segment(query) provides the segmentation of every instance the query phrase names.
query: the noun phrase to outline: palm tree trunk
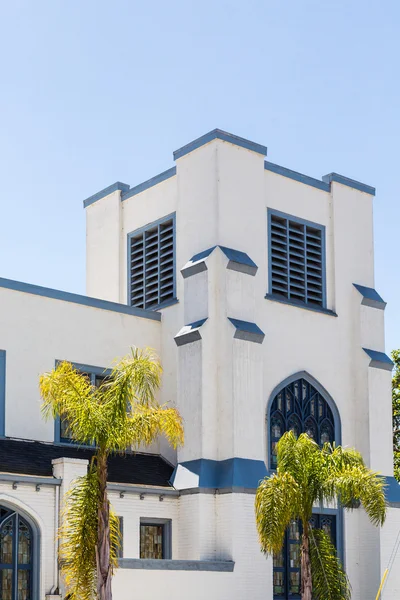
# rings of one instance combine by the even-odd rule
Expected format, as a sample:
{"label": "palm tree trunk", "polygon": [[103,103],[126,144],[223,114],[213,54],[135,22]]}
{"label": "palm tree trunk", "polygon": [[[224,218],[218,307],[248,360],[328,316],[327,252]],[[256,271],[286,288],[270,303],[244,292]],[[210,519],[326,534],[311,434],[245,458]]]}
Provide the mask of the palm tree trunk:
{"label": "palm tree trunk", "polygon": [[308,521],[303,521],[302,549],[301,550],[301,596],[302,600],[312,600],[312,585],[311,566],[309,548],[309,526]]}
{"label": "palm tree trunk", "polygon": [[103,449],[99,448],[97,456],[97,469],[99,485],[98,525],[98,540],[96,550],[97,576],[97,590],[98,600],[112,600],[112,591],[111,587],[112,575],[112,569],[110,563],[110,541],[109,518],[109,504],[106,487],[107,485],[107,454]]}

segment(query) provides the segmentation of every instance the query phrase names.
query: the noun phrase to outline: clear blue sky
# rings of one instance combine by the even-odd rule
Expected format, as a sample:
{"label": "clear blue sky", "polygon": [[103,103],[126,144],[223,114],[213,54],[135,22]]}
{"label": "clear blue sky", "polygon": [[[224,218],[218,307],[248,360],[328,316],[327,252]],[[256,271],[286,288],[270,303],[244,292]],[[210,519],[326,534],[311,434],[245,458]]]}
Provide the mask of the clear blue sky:
{"label": "clear blue sky", "polygon": [[387,350],[400,346],[400,287],[397,255],[400,214],[398,198],[399,181],[400,97],[399,69],[400,49],[400,1],[367,2],[359,0],[177,0],[165,1],[107,0],[0,0],[0,168],[1,190],[0,247],[0,276],[82,293],[85,289],[85,223],[81,200],[117,180],[134,185],[173,165],[172,151],[216,126],[269,146],[269,160],[318,178],[332,170],[377,187],[375,203],[376,287],[386,301]]}

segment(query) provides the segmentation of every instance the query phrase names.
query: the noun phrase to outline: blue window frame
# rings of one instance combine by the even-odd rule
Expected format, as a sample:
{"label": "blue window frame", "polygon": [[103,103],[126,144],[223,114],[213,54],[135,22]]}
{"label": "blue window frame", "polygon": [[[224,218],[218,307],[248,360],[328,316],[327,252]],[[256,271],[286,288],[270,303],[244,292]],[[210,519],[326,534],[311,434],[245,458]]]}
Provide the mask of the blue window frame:
{"label": "blue window frame", "polygon": [[5,437],[5,415],[6,393],[6,350],[0,350],[0,437]]}
{"label": "blue window frame", "polygon": [[175,213],[174,213],[133,232],[128,235],[128,305],[140,308],[154,310],[170,304],[176,301],[175,250]]}
{"label": "blue window frame", "polygon": [[33,600],[33,583],[34,575],[33,571],[34,549],[34,541],[32,528],[24,518],[16,512],[4,507],[0,507],[0,598],[12,600],[18,600],[22,598],[25,600]]}
{"label": "blue window frame", "polygon": [[302,305],[318,309],[326,308],[325,240],[325,227],[321,225],[276,211],[268,210],[269,268],[269,296],[278,299],[298,305]]}
{"label": "blue window frame", "polygon": [[[287,599],[296,600],[301,598],[301,576],[300,572],[301,552],[301,541],[302,529],[299,522],[293,521],[286,531],[284,544],[281,552],[274,554],[273,559],[273,593],[275,599]],[[310,521],[311,528],[324,530],[331,538],[334,545],[337,546],[336,515],[332,514],[318,513],[314,513]]]}
{"label": "blue window frame", "polygon": [[335,421],[333,413],[328,403],[320,392],[306,379],[300,378],[283,387],[275,396],[271,404],[269,420],[269,435],[270,445],[269,452],[271,469],[275,469],[277,461],[276,452],[276,444],[286,431],[292,430],[297,436],[304,431],[322,446],[326,442],[333,442],[335,438]]}
{"label": "blue window frame", "polygon": [[[83,374],[87,376],[93,386],[98,387],[106,378],[110,376],[112,371],[109,369],[104,369],[100,367],[92,366],[79,363],[72,363],[73,367]],[[68,423],[67,419],[62,419],[58,416],[55,420],[55,432],[54,439],[56,443],[63,443],[79,445],[80,444],[70,437],[68,431]],[[57,360],[56,364],[62,361]]]}

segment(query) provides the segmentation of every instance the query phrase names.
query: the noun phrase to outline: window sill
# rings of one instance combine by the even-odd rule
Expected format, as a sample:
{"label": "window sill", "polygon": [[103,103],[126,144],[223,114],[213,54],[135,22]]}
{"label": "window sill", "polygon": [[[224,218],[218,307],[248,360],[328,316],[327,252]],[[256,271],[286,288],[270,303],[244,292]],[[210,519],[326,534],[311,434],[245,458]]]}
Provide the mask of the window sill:
{"label": "window sill", "polygon": [[166,302],[156,306],[156,307],[150,309],[148,310],[153,310],[157,311],[164,308],[177,304],[180,301],[176,298],[173,298],[173,299],[166,301]]}
{"label": "window sill", "polygon": [[202,571],[223,572],[233,572],[235,563],[232,561],[216,561],[186,560],[158,559],[144,559],[122,558],[119,561],[119,567],[126,569],[166,570]]}
{"label": "window sill", "polygon": [[296,307],[302,309],[323,314],[330,316],[337,317],[338,315],[333,311],[325,308],[312,306],[295,302],[295,301],[290,300],[271,294],[266,294],[265,299],[276,302]]}

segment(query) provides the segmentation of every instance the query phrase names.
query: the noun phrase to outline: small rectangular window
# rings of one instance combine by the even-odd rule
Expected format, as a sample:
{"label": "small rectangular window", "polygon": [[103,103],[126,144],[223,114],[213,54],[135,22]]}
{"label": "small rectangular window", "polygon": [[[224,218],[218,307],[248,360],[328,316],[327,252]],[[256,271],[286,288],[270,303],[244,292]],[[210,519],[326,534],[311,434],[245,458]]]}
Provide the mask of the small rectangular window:
{"label": "small rectangular window", "polygon": [[169,520],[155,519],[154,521],[145,519],[141,519],[140,526],[140,559],[162,559],[171,558],[171,521]]}
{"label": "small rectangular window", "polygon": [[145,309],[154,309],[167,303],[175,298],[175,216],[170,216],[143,229],[128,235],[128,251],[129,279],[128,283],[129,293],[129,305]]}
{"label": "small rectangular window", "polygon": [[325,300],[324,227],[278,213],[269,212],[269,248],[270,294],[290,300],[296,303],[305,304],[317,307],[324,307]]}

